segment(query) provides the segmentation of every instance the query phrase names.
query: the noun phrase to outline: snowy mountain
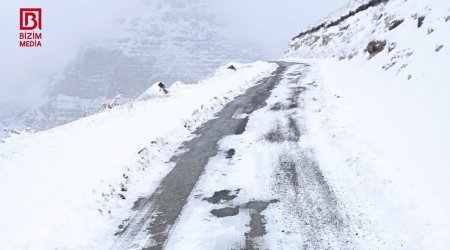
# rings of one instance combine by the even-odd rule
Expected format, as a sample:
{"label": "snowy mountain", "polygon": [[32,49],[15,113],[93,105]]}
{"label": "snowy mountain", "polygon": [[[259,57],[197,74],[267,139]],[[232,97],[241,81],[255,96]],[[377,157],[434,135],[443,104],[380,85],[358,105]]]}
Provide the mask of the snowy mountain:
{"label": "snowy mountain", "polygon": [[[442,0],[355,0],[294,37],[289,44],[289,50],[278,62],[230,63],[215,70],[213,66],[244,55],[249,51],[224,42],[209,16],[200,11],[201,2],[187,3],[180,1],[154,3],[154,13],[123,21],[127,31],[123,37],[87,46],[64,72],[53,79],[54,84],[48,100],[41,108],[23,116],[46,126],[59,124],[80,117],[85,117],[48,130],[34,133],[10,131],[11,136],[0,140],[0,245],[5,249],[167,249],[446,249],[450,244],[450,201],[449,191],[450,105],[450,2]],[[169,94],[164,94],[154,83],[162,79],[169,84]],[[105,101],[110,107],[92,115]],[[210,73],[210,77],[200,81],[189,82]]]}
{"label": "snowy mountain", "polygon": [[227,39],[221,32],[220,24],[208,11],[207,2],[200,0],[187,2],[171,0],[173,1],[154,1],[145,3],[140,11],[118,21],[117,34],[115,38],[104,41],[93,42],[83,47],[72,61],[61,73],[49,78],[51,88],[48,92],[46,99],[41,105],[28,111],[17,114],[13,117],[2,118],[3,126],[14,127],[21,129],[29,126],[35,129],[44,129],[56,126],[99,111],[102,103],[120,94],[125,98],[134,98],[148,88],[150,84],[156,81],[162,81],[169,85],[176,80],[191,82],[212,73],[215,68],[228,62],[237,60],[248,61],[256,58],[257,53],[248,48],[243,48]]}

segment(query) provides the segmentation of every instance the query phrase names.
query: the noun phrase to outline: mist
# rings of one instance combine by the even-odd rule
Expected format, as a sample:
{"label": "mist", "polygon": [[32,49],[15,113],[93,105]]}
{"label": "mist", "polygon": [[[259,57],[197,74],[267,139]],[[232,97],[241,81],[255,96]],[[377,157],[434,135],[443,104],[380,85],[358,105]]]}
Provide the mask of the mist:
{"label": "mist", "polygon": [[[0,64],[0,114],[29,108],[42,102],[42,98],[46,93],[51,84],[50,77],[63,70],[66,65],[76,56],[81,47],[92,42],[113,38],[121,34],[120,20],[139,14],[139,2],[134,0],[126,1],[113,0],[105,1],[75,0],[61,1],[43,0],[38,3],[29,0],[23,1],[5,0],[0,3],[0,29],[2,33],[2,40],[0,46],[1,59]],[[43,46],[36,48],[19,47],[19,9],[26,7],[42,7],[42,22]]]}
{"label": "mist", "polygon": [[[90,43],[113,38],[122,35],[126,20],[130,20],[134,17],[142,15],[151,15],[151,4],[165,4],[166,1],[157,0],[144,2],[133,0],[128,1],[112,0],[74,0],[62,1],[44,0],[37,2],[28,0],[19,2],[14,0],[3,0],[0,4],[0,29],[2,33],[0,70],[0,115],[29,108],[43,102],[43,98],[51,85],[50,77],[58,74],[74,59],[82,47]],[[295,0],[276,1],[272,0],[251,0],[243,1],[235,0],[217,1],[204,1],[206,14],[211,15],[219,23],[225,38],[241,46],[255,49],[263,60],[275,59],[283,54],[290,39],[306,27],[321,19],[334,10],[345,4],[346,0],[325,0],[321,1]],[[18,46],[19,24],[19,9],[25,7],[41,7],[43,11],[43,48],[22,48]],[[147,6],[144,12],[143,3]]]}
{"label": "mist", "polygon": [[285,0],[281,1],[271,0],[249,0],[245,1],[235,0],[229,0],[224,3],[224,1],[214,1],[214,6],[216,14],[223,21],[225,34],[231,39],[237,41],[243,45],[256,46],[261,49],[263,59],[275,59],[279,57],[287,50],[289,41],[303,29],[319,21],[327,15],[345,5],[348,0],[321,0],[317,1],[303,0]]}

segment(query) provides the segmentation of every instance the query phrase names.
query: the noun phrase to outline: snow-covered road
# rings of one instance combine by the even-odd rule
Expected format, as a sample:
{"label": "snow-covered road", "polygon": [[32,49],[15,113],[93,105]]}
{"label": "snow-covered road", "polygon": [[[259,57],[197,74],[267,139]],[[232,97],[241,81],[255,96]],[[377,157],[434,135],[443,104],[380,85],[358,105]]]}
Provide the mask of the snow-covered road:
{"label": "snow-covered road", "polygon": [[275,249],[284,248],[289,249],[312,248],[319,249],[331,246],[343,249],[352,244],[350,228],[347,224],[346,218],[332,189],[323,176],[315,158],[313,150],[302,139],[306,133],[303,119],[301,94],[308,87],[304,81],[304,73],[308,71],[308,65],[304,64],[279,62],[279,68],[270,76],[266,78],[230,103],[217,114],[217,118],[207,122],[197,131],[199,136],[184,144],[183,153],[172,158],[176,165],[150,197],[140,199],[136,204],[136,213],[119,227],[115,249]]}

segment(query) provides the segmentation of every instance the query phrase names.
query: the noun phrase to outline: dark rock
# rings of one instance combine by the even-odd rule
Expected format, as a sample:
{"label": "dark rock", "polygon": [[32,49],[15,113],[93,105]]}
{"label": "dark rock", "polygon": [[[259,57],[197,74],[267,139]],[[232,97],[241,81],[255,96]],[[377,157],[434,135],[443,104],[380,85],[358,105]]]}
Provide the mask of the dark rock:
{"label": "dark rock", "polygon": [[316,32],[324,28],[324,29],[336,26],[342,23],[342,22],[355,15],[372,7],[374,7],[387,2],[387,0],[371,0],[366,3],[359,6],[355,9],[340,17],[336,20],[329,22],[325,22],[311,28],[307,30],[302,32],[293,38],[291,39],[293,40],[304,37],[305,36]]}
{"label": "dark rock", "polygon": [[392,30],[396,28],[405,21],[402,19],[399,20],[395,20],[390,23],[388,29],[391,30]]}
{"label": "dark rock", "polygon": [[421,16],[419,17],[418,18],[418,28],[420,28],[423,24],[425,17],[426,16]]}
{"label": "dark rock", "polygon": [[391,68],[392,66],[396,65],[396,63],[398,62],[394,61],[393,62],[386,64],[382,66],[382,69],[387,70]]}
{"label": "dark rock", "polygon": [[428,34],[430,34],[434,32],[434,29],[433,28],[429,28],[427,31]]}
{"label": "dark rock", "polygon": [[235,154],[235,149],[232,148],[227,151],[226,159],[232,159],[232,158]]}
{"label": "dark rock", "polygon": [[168,94],[168,91],[165,86],[162,82],[159,82],[158,85],[160,87],[160,91],[161,90],[166,94]]}
{"label": "dark rock", "polygon": [[229,65],[231,66],[227,67],[227,69],[235,71],[237,70],[235,66],[233,65]]}
{"label": "dark rock", "polygon": [[354,52],[348,55],[348,60],[354,59],[352,58],[354,57],[359,54],[358,53],[358,52]]}
{"label": "dark rock", "polygon": [[447,16],[445,19],[446,22],[450,21],[450,16]]}
{"label": "dark rock", "polygon": [[350,25],[348,25],[340,27],[340,29],[341,31],[346,30],[348,29]]}
{"label": "dark rock", "polygon": [[438,52],[445,46],[443,45],[438,45],[435,50],[437,52]]}
{"label": "dark rock", "polygon": [[390,43],[388,46],[388,52],[389,52],[393,51],[396,47],[396,43]]}
{"label": "dark rock", "polygon": [[368,44],[367,49],[368,54],[369,52],[370,57],[372,57],[379,53],[379,52],[383,51],[386,45],[386,41],[372,41]]}
{"label": "dark rock", "polygon": [[329,35],[323,35],[322,38],[322,45],[326,46],[327,45],[328,45],[331,39],[331,36]]}

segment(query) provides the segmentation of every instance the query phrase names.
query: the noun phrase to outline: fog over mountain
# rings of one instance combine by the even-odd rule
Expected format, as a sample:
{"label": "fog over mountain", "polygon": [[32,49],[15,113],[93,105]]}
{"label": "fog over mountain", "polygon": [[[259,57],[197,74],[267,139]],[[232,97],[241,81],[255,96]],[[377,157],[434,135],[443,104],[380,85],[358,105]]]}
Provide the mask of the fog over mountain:
{"label": "fog over mountain", "polygon": [[[288,0],[281,5],[276,1],[265,0],[261,1],[250,0],[243,4],[236,0],[226,2],[198,0],[188,2],[179,0],[126,1],[73,1],[57,2],[46,0],[37,4],[30,1],[20,2],[8,0],[0,3],[0,26],[4,38],[0,46],[2,57],[0,72],[0,125],[20,129],[30,126],[35,129],[44,129],[62,124],[98,111],[102,103],[120,94],[125,98],[132,98],[142,92],[154,82],[160,80],[170,85],[174,81],[179,80],[187,82],[193,81],[211,73],[219,66],[231,61],[247,61],[276,58],[281,55],[289,38],[304,26],[309,25],[346,1],[322,1],[318,3]],[[18,10],[22,7],[41,7],[43,11],[43,48],[19,48],[18,43]]]}

